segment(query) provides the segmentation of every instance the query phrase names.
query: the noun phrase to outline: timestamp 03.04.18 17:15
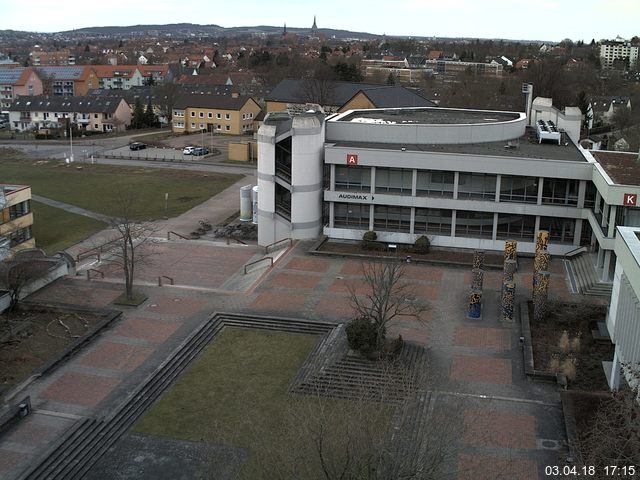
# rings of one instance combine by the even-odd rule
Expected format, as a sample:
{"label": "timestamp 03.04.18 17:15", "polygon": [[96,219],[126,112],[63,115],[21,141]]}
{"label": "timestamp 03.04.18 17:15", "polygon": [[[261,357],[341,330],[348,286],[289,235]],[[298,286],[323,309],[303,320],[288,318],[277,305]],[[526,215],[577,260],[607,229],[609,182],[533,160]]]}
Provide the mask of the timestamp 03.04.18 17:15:
{"label": "timestamp 03.04.18 17:15", "polygon": [[623,466],[613,465],[600,467],[590,466],[585,466],[566,465],[562,466],[544,466],[544,473],[546,477],[555,478],[577,478],[581,477],[586,478],[592,477],[597,478],[618,478],[622,479],[629,478],[636,478],[636,473],[640,474],[640,466],[637,467],[633,465]]}

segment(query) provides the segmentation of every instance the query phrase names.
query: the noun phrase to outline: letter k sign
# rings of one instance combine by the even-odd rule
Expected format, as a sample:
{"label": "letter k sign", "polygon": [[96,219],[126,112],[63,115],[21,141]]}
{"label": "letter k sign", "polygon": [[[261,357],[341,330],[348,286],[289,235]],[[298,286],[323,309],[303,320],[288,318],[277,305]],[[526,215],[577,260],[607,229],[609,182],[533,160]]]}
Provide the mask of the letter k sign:
{"label": "letter k sign", "polygon": [[623,205],[626,206],[636,206],[637,202],[637,194],[632,194],[626,193],[624,194],[624,198]]}
{"label": "letter k sign", "polygon": [[347,154],[346,161],[347,165],[350,166],[357,166],[358,164],[358,155],[354,154]]}

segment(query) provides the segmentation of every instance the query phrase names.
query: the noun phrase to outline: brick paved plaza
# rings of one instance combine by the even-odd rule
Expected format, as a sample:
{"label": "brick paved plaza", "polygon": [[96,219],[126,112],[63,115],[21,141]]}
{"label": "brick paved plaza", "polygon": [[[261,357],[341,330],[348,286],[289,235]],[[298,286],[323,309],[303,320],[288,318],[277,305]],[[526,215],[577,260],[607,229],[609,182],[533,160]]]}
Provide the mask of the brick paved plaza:
{"label": "brick paved plaza", "polygon": [[[76,419],[106,415],[195,328],[217,311],[280,315],[290,317],[344,321],[351,318],[350,287],[358,296],[367,293],[361,278],[362,262],[344,258],[313,256],[306,252],[312,242],[299,242],[268,271],[240,288],[225,290],[229,278],[243,278],[242,266],[260,253],[256,247],[191,245],[187,242],[165,242],[154,266],[143,269],[139,289],[149,297],[140,307],[123,307],[123,317],[79,353],[48,375],[31,383],[19,396],[30,395],[36,413],[0,440],[0,478],[11,478],[42,452],[46,443],[60,437]],[[421,322],[409,317],[397,317],[389,327],[389,335],[427,346],[434,391],[444,392],[436,400],[445,408],[452,397],[468,398],[472,403],[456,415],[465,429],[459,440],[463,448],[454,466],[460,480],[506,478],[520,480],[540,479],[543,466],[554,461],[558,452],[537,447],[542,439],[564,443],[559,394],[553,386],[530,383],[524,378],[518,324],[503,324],[498,319],[500,272],[490,270],[485,276],[482,321],[473,321],[466,318],[470,268],[407,264],[405,278],[412,283],[417,298],[429,306]],[[34,295],[35,300],[115,308],[111,303],[121,292],[122,287],[115,278],[91,281],[78,277],[61,279]],[[516,276],[519,300],[530,294],[531,261],[524,259]],[[556,298],[571,298],[562,270],[553,262],[551,295]],[[156,287],[153,277],[172,274],[179,286]],[[46,440],[34,442],[33,437]]]}

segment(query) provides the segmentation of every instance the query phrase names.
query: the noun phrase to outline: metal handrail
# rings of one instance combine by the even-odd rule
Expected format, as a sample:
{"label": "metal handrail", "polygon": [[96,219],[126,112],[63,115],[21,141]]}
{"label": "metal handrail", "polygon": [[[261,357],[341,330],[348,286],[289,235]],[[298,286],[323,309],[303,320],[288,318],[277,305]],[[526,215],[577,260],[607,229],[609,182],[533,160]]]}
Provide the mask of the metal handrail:
{"label": "metal handrail", "polygon": [[[80,261],[80,259],[90,255],[96,254],[98,255],[104,252],[108,248],[112,246],[117,243],[121,239],[115,239],[110,241],[96,247],[90,249],[86,251],[78,253],[76,257],[76,261]],[[100,260],[99,256],[97,260]]]}
{"label": "metal handrail", "polygon": [[176,232],[172,231],[168,231],[167,234],[167,240],[170,240],[170,235],[172,234],[182,239],[189,240],[190,240],[189,238]]}
{"label": "metal handrail", "polygon": [[264,250],[265,254],[269,253],[269,249],[281,243],[288,242],[288,246],[292,246],[292,238],[286,238],[272,243],[264,247]]}
{"label": "metal handrail", "polygon": [[584,246],[580,246],[564,254],[563,257],[566,261],[567,260],[571,257],[579,253],[586,252],[588,248]]}
{"label": "metal handrail", "polygon": [[249,263],[244,265],[244,274],[247,274],[247,267],[257,264],[266,260],[269,260],[270,262],[269,268],[273,267],[274,261],[273,257],[262,257],[264,258]]}
{"label": "metal handrail", "polygon": [[160,275],[162,276],[158,276],[158,286],[163,286],[162,281],[163,278],[169,280],[170,285],[174,285],[174,279],[171,277],[164,275]]}
{"label": "metal handrail", "polygon": [[104,272],[101,271],[96,269],[88,269],[87,272],[87,280],[90,280],[91,278],[91,272],[95,272],[95,273],[99,274],[101,279],[104,279]]}

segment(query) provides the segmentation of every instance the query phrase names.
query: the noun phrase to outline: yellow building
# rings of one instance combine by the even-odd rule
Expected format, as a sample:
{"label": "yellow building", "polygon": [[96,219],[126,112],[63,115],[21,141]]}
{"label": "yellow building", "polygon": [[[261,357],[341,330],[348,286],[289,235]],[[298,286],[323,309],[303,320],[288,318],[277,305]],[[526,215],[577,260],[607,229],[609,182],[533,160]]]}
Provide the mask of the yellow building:
{"label": "yellow building", "polygon": [[35,240],[32,234],[33,216],[30,203],[31,197],[31,190],[30,186],[0,184],[0,259],[7,254],[7,247],[11,253],[20,249],[35,247]]}
{"label": "yellow building", "polygon": [[253,98],[236,94],[224,95],[184,94],[177,98],[173,108],[172,131],[176,133],[195,133],[203,131],[234,135],[252,133],[254,129],[254,121],[262,109]]}

